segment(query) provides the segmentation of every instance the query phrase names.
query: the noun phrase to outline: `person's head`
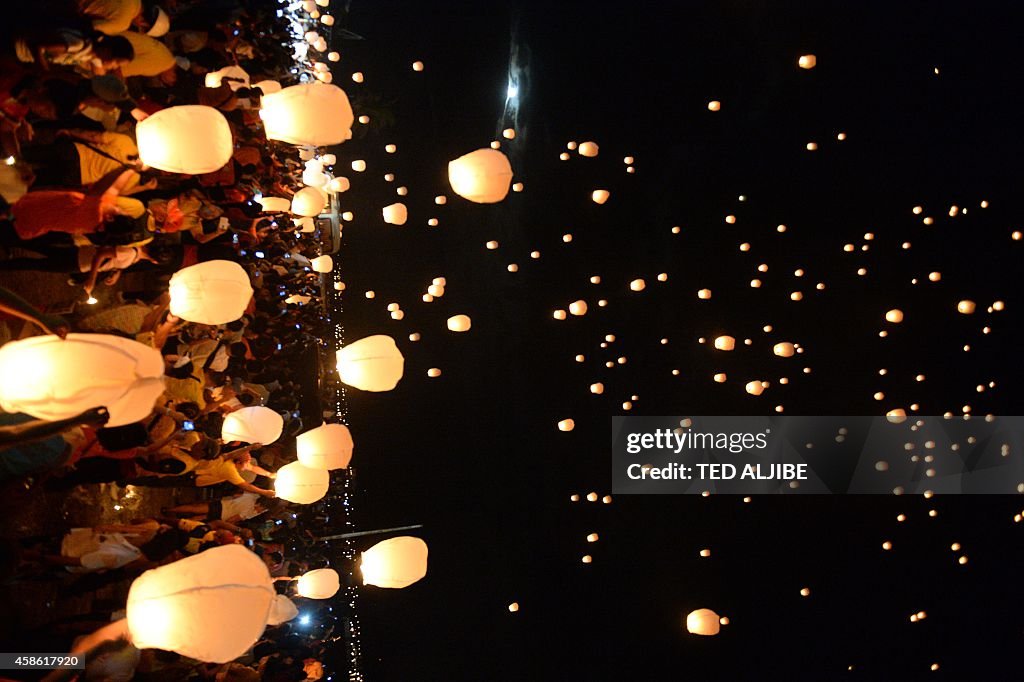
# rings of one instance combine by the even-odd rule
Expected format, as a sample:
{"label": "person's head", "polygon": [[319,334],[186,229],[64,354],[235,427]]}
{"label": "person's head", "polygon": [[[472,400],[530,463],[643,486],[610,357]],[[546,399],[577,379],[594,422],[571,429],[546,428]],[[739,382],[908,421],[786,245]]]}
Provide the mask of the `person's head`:
{"label": "person's head", "polygon": [[[224,418],[220,412],[212,412],[199,416],[195,421],[195,431],[205,434],[211,438],[217,438],[221,435]],[[219,445],[216,453],[212,457],[216,457],[219,452]]]}
{"label": "person's head", "polygon": [[255,405],[256,400],[255,396],[250,393],[245,392],[237,395],[237,398],[242,405],[247,407]]}
{"label": "person's head", "polygon": [[188,419],[193,420],[199,416],[200,412],[200,407],[195,401],[184,401],[176,404],[175,409],[187,417]]}
{"label": "person's head", "polygon": [[165,370],[165,376],[176,379],[186,379],[193,376],[194,366],[193,362],[190,360],[185,361],[182,365],[179,360],[169,363]]}
{"label": "person's head", "polygon": [[135,51],[131,42],[123,36],[111,36],[101,35],[94,44],[93,49],[96,56],[107,70],[123,67],[135,58]]}
{"label": "person's head", "polygon": [[168,266],[174,263],[177,254],[175,249],[172,245],[162,242],[153,241],[146,244],[142,247],[141,256],[142,258],[160,266]]}
{"label": "person's head", "polygon": [[220,454],[220,442],[210,437],[203,437],[191,447],[189,453],[193,458],[203,460],[214,459]]}
{"label": "person's head", "polygon": [[244,358],[249,348],[244,343],[240,342],[236,342],[229,345],[229,353],[231,357],[236,358]]}
{"label": "person's head", "polygon": [[234,544],[241,542],[241,538],[230,531],[222,529],[214,531],[214,540],[216,543],[221,545]]}

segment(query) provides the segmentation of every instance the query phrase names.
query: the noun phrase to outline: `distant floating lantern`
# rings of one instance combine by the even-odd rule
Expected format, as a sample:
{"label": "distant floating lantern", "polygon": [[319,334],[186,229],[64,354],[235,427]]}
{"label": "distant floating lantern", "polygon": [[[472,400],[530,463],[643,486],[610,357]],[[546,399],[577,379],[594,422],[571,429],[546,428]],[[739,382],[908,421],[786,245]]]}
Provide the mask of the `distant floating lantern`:
{"label": "distant floating lantern", "polygon": [[509,612],[514,613],[518,612],[520,607],[518,603],[517,602],[513,602],[508,605],[508,608]]}
{"label": "distant floating lantern", "polygon": [[581,560],[583,564],[588,564],[592,563],[593,559],[591,555],[584,555]]}
{"label": "distant floating lantern", "polygon": [[597,143],[591,141],[587,141],[580,144],[578,148],[578,153],[582,156],[591,158],[598,156],[599,150]]}
{"label": "distant floating lantern", "polygon": [[762,394],[764,390],[764,386],[763,382],[759,381],[751,381],[746,384],[745,387],[746,392],[752,395],[757,396]]}
{"label": "distant floating lantern", "polygon": [[274,600],[266,624],[269,626],[276,626],[292,620],[299,615],[298,608],[291,599],[284,595],[278,594]]}
{"label": "distant floating lantern", "polygon": [[596,533],[592,533],[588,535],[587,535],[586,539],[588,543],[593,543],[598,541],[600,536]]}
{"label": "distant floating lantern", "polygon": [[590,392],[594,394],[599,395],[604,392],[604,386],[602,382],[598,382],[590,385]]}
{"label": "distant floating lantern", "polygon": [[711,550],[706,548],[701,550],[700,550],[699,554],[702,558],[706,558],[711,556]]}
{"label": "distant floating lantern", "polygon": [[957,305],[957,309],[959,313],[964,314],[973,314],[976,309],[976,302],[969,300],[961,300]]}
{"label": "distant floating lantern", "polygon": [[322,255],[311,259],[311,267],[314,272],[321,273],[330,273],[333,269],[333,260],[331,256],[327,255]]}
{"label": "distant floating lantern", "polygon": [[589,492],[586,497],[587,501],[592,502],[596,502],[599,498],[598,494],[595,492]]}
{"label": "distant floating lantern", "polygon": [[350,188],[350,181],[345,177],[335,177],[330,180],[326,187],[326,191],[333,193],[342,193],[348,191]]}
{"label": "distant floating lantern", "polygon": [[430,368],[427,372],[428,378],[436,378],[441,376],[442,372],[439,368]]}
{"label": "distant floating lantern", "polygon": [[226,324],[241,318],[253,295],[253,291],[248,274],[239,264],[224,260],[213,260],[186,267],[174,274],[169,281],[170,309],[171,314],[191,322],[210,325]]}
{"label": "distant floating lantern", "polygon": [[688,614],[686,618],[686,628],[689,633],[704,636],[711,636],[719,634],[720,630],[720,618],[717,613],[709,609],[697,609]]}
{"label": "distant floating lantern", "polygon": [[708,103],[707,107],[709,111],[716,112],[720,110],[721,106],[721,101],[713,100]]}
{"label": "distant floating lantern", "polygon": [[249,443],[257,443],[268,445],[276,441],[282,433],[284,424],[283,419],[279,413],[269,408],[261,406],[252,406],[239,409],[232,412],[225,417],[223,421],[221,438],[225,442],[239,441]]}
{"label": "distant floating lantern", "polygon": [[140,160],[146,165],[169,172],[195,175],[217,171],[229,162],[234,151],[231,130],[224,115],[213,107],[197,105],[181,105],[163,109],[147,117],[135,127]]}
{"label": "distant floating lantern", "polygon": [[92,408],[105,407],[110,415],[106,426],[122,426],[147,418],[164,389],[164,363],[159,351],[136,341],[112,335],[72,333],[62,340],[57,335],[37,336],[9,342],[0,347],[0,407],[7,412],[22,412],[38,419],[54,421],[70,418]]}
{"label": "distant floating lantern", "polygon": [[314,82],[291,86],[275,93],[265,95],[262,99],[260,113],[268,139],[277,140],[297,145],[326,147],[343,143],[350,138],[354,119],[351,105],[345,92],[337,86]]}
{"label": "distant floating lantern", "polygon": [[392,337],[384,335],[374,335],[359,340],[345,346],[337,351],[337,365],[340,379],[343,383],[361,390],[375,392],[390,391],[399,383],[404,371],[404,358]]}
{"label": "distant floating lantern", "polygon": [[524,184],[521,182],[517,182],[512,184],[512,191],[518,193],[523,191],[524,189]]}
{"label": "distant floating lantern", "polygon": [[421,61],[415,61],[412,65],[412,69],[417,72],[421,72],[424,71],[424,63]]}
{"label": "distant floating lantern", "polygon": [[519,267],[517,263],[512,263],[507,266],[507,271],[511,273],[515,273],[518,272]]}
{"label": "distant floating lantern", "polygon": [[818,146],[816,142],[808,142],[806,145],[806,150],[809,151],[814,151],[818,149]]}
{"label": "distant floating lantern", "polygon": [[795,353],[795,349],[794,344],[787,342],[781,342],[773,346],[773,352],[776,356],[783,357],[792,357]]}
{"label": "distant floating lantern", "polygon": [[571,419],[565,419],[558,422],[558,428],[560,431],[567,432],[571,431],[575,428],[575,424],[574,420],[570,418]]}
{"label": "distant floating lantern", "polygon": [[347,468],[352,458],[354,443],[351,433],[347,426],[340,424],[333,423],[322,425],[299,435],[296,439],[296,448],[298,461],[308,468],[328,470],[343,469]]}
{"label": "distant floating lantern", "polygon": [[902,311],[898,309],[893,309],[886,312],[885,317],[886,320],[891,323],[900,323],[904,320],[904,315]]}
{"label": "distant floating lantern", "polygon": [[512,128],[507,128],[502,131],[502,136],[506,139],[511,140],[516,137],[516,131]]}
{"label": "distant floating lantern", "polygon": [[710,299],[712,295],[711,289],[700,289],[697,294],[699,299],[704,300]]}
{"label": "distant floating lantern", "polygon": [[331,15],[322,15],[320,18],[321,23],[327,26],[333,26],[335,22],[335,18]]}
{"label": "distant floating lantern", "polygon": [[727,379],[727,373],[718,373],[714,375],[713,380],[717,383],[724,383]]}
{"label": "distant floating lantern", "polygon": [[558,309],[553,312],[554,319],[561,321],[567,319],[567,315],[565,309]]}
{"label": "distant floating lantern", "polygon": [[569,309],[570,314],[577,316],[581,316],[586,314],[588,308],[587,303],[583,300],[578,300],[570,304]]}
{"label": "distant floating lantern", "polygon": [[717,337],[714,341],[714,347],[719,350],[726,351],[730,351],[734,349],[735,345],[735,338],[727,335]]}
{"label": "distant floating lantern", "polygon": [[591,197],[593,202],[600,205],[604,204],[608,200],[610,196],[610,191],[602,189],[598,189],[593,191]]}
{"label": "distant floating lantern", "polygon": [[441,285],[433,284],[428,287],[428,293],[432,296],[438,298],[444,296],[445,288]]}
{"label": "distant floating lantern", "polygon": [[126,618],[132,642],[139,649],[160,649],[208,663],[226,663],[242,655],[255,644],[265,629],[276,594],[267,567],[257,555],[239,544],[213,548],[196,555],[147,571],[134,580],[127,597]]}
{"label": "distant floating lantern", "polygon": [[330,474],[326,469],[308,467],[297,461],[285,465],[278,469],[274,482],[276,495],[280,498],[299,504],[311,504],[320,500],[326,495],[330,484]]}
{"label": "distant floating lantern", "polygon": [[354,72],[351,77],[352,81],[356,83],[360,83],[364,82],[364,74],[361,72]]}
{"label": "distant floating lantern", "polygon": [[422,539],[409,536],[399,536],[378,543],[362,554],[360,566],[364,584],[387,588],[397,589],[406,587],[420,580],[426,575],[428,566],[428,547]]}
{"label": "distant floating lantern", "polygon": [[408,215],[408,211],[406,205],[402,203],[395,203],[383,208],[382,211],[384,222],[390,224],[398,226],[404,225],[407,221]]}
{"label": "distant floating lantern", "polygon": [[812,69],[816,66],[816,56],[812,54],[807,54],[799,57],[798,62],[798,66],[803,69],[807,70]]}
{"label": "distant floating lantern", "polygon": [[468,315],[460,314],[448,318],[447,323],[447,327],[450,331],[457,332],[467,332],[471,327],[471,319]]}
{"label": "distant floating lantern", "polygon": [[293,195],[291,206],[291,210],[294,214],[307,217],[314,217],[320,214],[326,204],[326,198],[324,192],[316,187],[305,187]]}
{"label": "distant floating lantern", "polygon": [[329,568],[322,568],[309,571],[300,576],[297,582],[297,593],[301,596],[312,599],[328,599],[334,596],[340,589],[340,577],[336,570]]}
{"label": "distant floating lantern", "polygon": [[507,196],[513,175],[511,165],[507,157],[499,151],[488,149],[479,149],[449,162],[448,170],[449,181],[454,192],[460,196],[475,203],[496,203],[501,201]]}
{"label": "distant floating lantern", "polygon": [[800,590],[800,594],[801,596],[806,597],[810,595],[810,589],[806,587],[805,587]]}
{"label": "distant floating lantern", "polygon": [[643,291],[646,287],[646,284],[644,280],[640,278],[630,281],[630,289],[635,292]]}
{"label": "distant floating lantern", "polygon": [[332,51],[327,54],[327,59],[332,62],[339,62],[341,58],[340,53],[336,51]]}

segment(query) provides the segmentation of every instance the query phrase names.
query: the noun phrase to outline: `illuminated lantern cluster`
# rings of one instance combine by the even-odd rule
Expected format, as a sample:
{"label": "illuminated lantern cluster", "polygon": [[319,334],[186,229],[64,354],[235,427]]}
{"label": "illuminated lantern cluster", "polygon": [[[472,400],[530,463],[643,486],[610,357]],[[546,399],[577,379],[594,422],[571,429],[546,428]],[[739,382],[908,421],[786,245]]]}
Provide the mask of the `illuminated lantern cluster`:
{"label": "illuminated lantern cluster", "polygon": [[373,335],[347,345],[337,351],[337,367],[341,381],[348,385],[362,390],[374,392],[391,391],[398,383],[404,374],[404,358],[392,337],[384,335]]}
{"label": "illuminated lantern cluster", "polygon": [[327,146],[341,144],[350,138],[354,115],[348,98],[344,91],[336,86],[322,83],[305,83],[285,88],[278,92],[265,95],[262,99],[260,113],[268,139],[284,141],[295,145],[316,146]]}
{"label": "illuminated lantern cluster", "polygon": [[226,324],[241,318],[253,295],[253,290],[247,273],[239,264],[224,260],[213,260],[186,267],[173,275],[169,281],[170,313],[191,322],[210,325]]}
{"label": "illuminated lantern cluster", "polygon": [[91,408],[106,407],[110,416],[106,426],[121,426],[147,418],[164,389],[164,361],[159,351],[136,341],[112,335],[71,333],[63,340],[54,335],[32,337],[7,343],[0,348],[0,407],[7,412],[22,412],[36,418],[54,421],[73,417]]}
{"label": "illuminated lantern cluster", "polygon": [[422,539],[409,536],[399,536],[378,543],[362,554],[360,567],[364,584],[394,589],[407,587],[423,578],[427,574],[428,551],[427,545]]}
{"label": "illuminated lantern cluster", "polygon": [[268,621],[276,594],[266,564],[255,554],[239,544],[215,548],[143,573],[131,585],[126,604],[126,618],[133,645],[140,649],[154,648],[175,652],[183,656],[211,663],[225,663],[243,655],[261,636]]}
{"label": "illuminated lantern cluster", "polygon": [[448,175],[450,184],[454,192],[460,196],[475,203],[496,203],[501,201],[507,196],[513,176],[511,165],[507,157],[500,151],[483,148],[464,155],[450,162],[448,166]]}
{"label": "illuminated lantern cluster", "polygon": [[151,115],[136,125],[136,136],[140,159],[144,164],[164,171],[194,175],[217,171],[230,160],[234,152],[232,134],[226,118],[216,108],[199,105],[181,105],[161,110]]}
{"label": "illuminated lantern cluster", "polygon": [[277,497],[299,504],[311,504],[320,500],[326,495],[330,482],[330,476],[328,470],[310,468],[299,462],[292,462],[282,467],[277,471],[274,483]]}
{"label": "illuminated lantern cluster", "polygon": [[226,442],[239,441],[249,443],[257,443],[268,445],[276,441],[280,436],[283,430],[284,421],[281,415],[272,409],[261,406],[243,407],[230,413],[224,418],[221,437]]}
{"label": "illuminated lantern cluster", "polygon": [[301,434],[296,439],[296,446],[298,461],[308,468],[330,470],[347,468],[353,453],[354,443],[350,430],[343,424],[325,424]]}

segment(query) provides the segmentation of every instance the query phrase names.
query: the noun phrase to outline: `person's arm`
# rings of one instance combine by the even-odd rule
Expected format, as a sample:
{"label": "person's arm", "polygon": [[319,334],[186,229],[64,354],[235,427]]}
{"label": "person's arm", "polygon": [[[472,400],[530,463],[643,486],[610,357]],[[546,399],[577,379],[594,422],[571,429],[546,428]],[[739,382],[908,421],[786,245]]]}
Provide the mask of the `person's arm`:
{"label": "person's arm", "polygon": [[115,253],[114,247],[105,246],[97,249],[92,261],[89,273],[86,281],[83,287],[87,294],[91,295],[95,287],[99,272],[104,264],[112,260]]}
{"label": "person's arm", "polygon": [[276,492],[274,491],[262,489],[250,483],[244,481],[240,483],[234,483],[237,487],[244,491],[257,494],[266,497],[272,498],[277,496]]}
{"label": "person's arm", "polygon": [[276,473],[268,471],[264,469],[257,464],[250,460],[244,467],[247,470],[262,476],[272,479],[276,479]]}
{"label": "person's arm", "polygon": [[167,436],[158,442],[144,448],[139,451],[139,455],[144,457],[159,451],[178,435],[178,430],[176,429]]}

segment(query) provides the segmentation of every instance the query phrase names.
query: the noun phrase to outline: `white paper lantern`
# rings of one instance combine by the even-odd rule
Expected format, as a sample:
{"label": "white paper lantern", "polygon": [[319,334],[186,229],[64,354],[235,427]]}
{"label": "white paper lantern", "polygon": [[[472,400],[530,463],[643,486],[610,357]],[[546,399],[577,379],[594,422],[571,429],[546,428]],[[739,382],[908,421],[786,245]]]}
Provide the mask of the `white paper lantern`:
{"label": "white paper lantern", "polygon": [[449,181],[454,192],[465,199],[477,203],[494,203],[502,201],[507,195],[513,176],[511,165],[507,157],[499,151],[483,148],[462,156],[450,162],[448,168]]}
{"label": "white paper lantern", "polygon": [[252,297],[253,292],[248,275],[240,265],[231,261],[215,260],[190,266],[176,272],[171,278],[169,285],[170,313],[188,321],[208,325],[226,324],[237,320],[242,316]]}
{"label": "white paper lantern", "polygon": [[311,264],[312,270],[319,273],[330,273],[333,269],[333,260],[331,256],[327,255],[322,255],[312,259]]}
{"label": "white paper lantern", "polygon": [[108,426],[121,426],[145,419],[164,390],[164,364],[160,351],[135,341],[112,335],[71,333],[63,340],[54,335],[39,336],[8,342],[0,348],[0,408],[8,412],[22,412],[39,419],[54,421],[69,418],[96,407],[105,407],[109,413]]}
{"label": "white paper lantern", "polygon": [[296,192],[292,199],[291,208],[292,213],[302,216],[313,217],[319,215],[326,205],[326,198],[324,192],[316,187],[306,187]]}
{"label": "white paper lantern", "polygon": [[403,588],[416,582],[424,577],[427,571],[428,549],[426,543],[419,538],[408,536],[399,536],[378,543],[362,554],[360,567],[364,583],[386,588]]}
{"label": "white paper lantern", "polygon": [[587,141],[580,144],[578,148],[578,153],[585,157],[594,157],[598,156],[599,150],[597,143],[591,141]]}
{"label": "white paper lantern", "polygon": [[326,187],[326,191],[333,193],[342,193],[348,191],[350,188],[350,181],[345,177],[335,177],[329,181]]}
{"label": "white paper lantern", "polygon": [[354,444],[350,430],[342,424],[325,424],[301,434],[296,439],[296,448],[299,462],[308,468],[330,470],[347,468],[352,458]]}
{"label": "white paper lantern", "polygon": [[715,612],[709,609],[698,609],[691,612],[686,618],[686,628],[689,633],[705,636],[717,635],[720,630],[720,618]]}
{"label": "white paper lantern", "polygon": [[271,610],[268,616],[267,623],[268,626],[275,626],[292,620],[297,616],[299,612],[297,607],[291,599],[284,595],[279,594],[273,599]]}
{"label": "white paper lantern", "polygon": [[311,217],[303,217],[296,219],[292,219],[293,225],[298,228],[301,233],[313,233],[316,229],[316,225],[314,219]]}
{"label": "white paper lantern", "polygon": [[274,484],[277,497],[299,504],[310,504],[316,502],[324,497],[329,489],[330,477],[328,470],[309,468],[299,462],[292,462],[280,468],[276,473]]}
{"label": "white paper lantern", "polygon": [[312,599],[328,599],[334,596],[340,588],[340,576],[333,568],[322,568],[309,571],[300,576],[297,582],[297,593],[304,597]]}
{"label": "white paper lantern", "polygon": [[290,210],[291,204],[290,200],[280,197],[267,197],[266,196],[255,200],[261,205],[263,212],[272,212],[270,213],[287,212]]}
{"label": "white paper lantern", "polygon": [[226,663],[244,654],[263,634],[276,594],[267,567],[256,554],[239,545],[229,545],[214,548],[144,573],[133,582],[127,598],[126,617],[133,644],[140,649],[152,648],[172,651],[184,656],[211,663]]}
{"label": "white paper lantern", "polygon": [[395,203],[385,207],[382,210],[384,222],[390,224],[399,226],[403,225],[407,222],[408,214],[407,207],[402,203]]}
{"label": "white paper lantern", "polygon": [[268,138],[298,145],[325,146],[340,144],[349,139],[354,117],[348,98],[344,91],[336,86],[320,83],[306,83],[285,88],[279,92],[262,97],[260,114]]}
{"label": "white paper lantern", "polygon": [[593,191],[591,197],[594,202],[600,205],[605,203],[610,197],[610,191],[602,189],[598,189]]}
{"label": "white paper lantern", "polygon": [[281,415],[272,409],[262,406],[242,407],[224,417],[222,428],[222,438],[224,442],[239,441],[249,443],[257,443],[268,445],[276,441],[280,436],[283,430],[284,421]]}
{"label": "white paper lantern", "polygon": [[217,171],[227,164],[233,154],[233,142],[230,128],[224,116],[215,108],[198,105],[182,105],[161,110],[151,115],[136,125],[136,136],[140,159],[144,164],[164,171],[194,175]]}
{"label": "white paper lantern", "polygon": [[282,90],[281,84],[275,80],[264,80],[256,83],[252,86],[261,90],[264,96],[278,92]]}
{"label": "white paper lantern", "polygon": [[460,314],[448,318],[447,323],[447,327],[450,331],[457,332],[467,332],[471,327],[472,323],[471,319],[468,315]]}
{"label": "white paper lantern", "polygon": [[392,390],[402,378],[404,371],[404,358],[392,337],[384,335],[373,335],[347,345],[337,351],[337,367],[341,381],[350,386],[366,391],[379,392]]}
{"label": "white paper lantern", "polygon": [[340,53],[336,51],[333,51],[328,53],[327,57],[329,61],[334,62],[339,62],[341,58]]}

